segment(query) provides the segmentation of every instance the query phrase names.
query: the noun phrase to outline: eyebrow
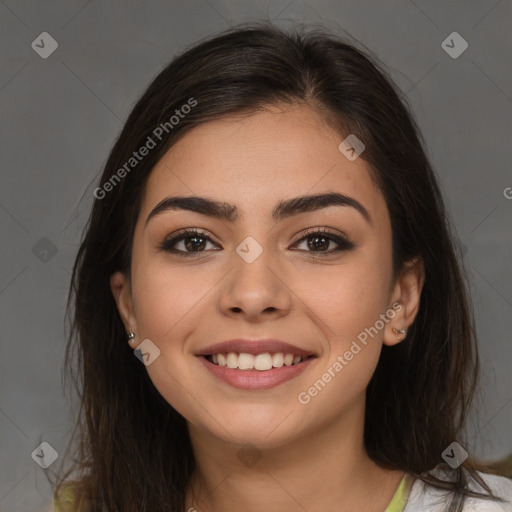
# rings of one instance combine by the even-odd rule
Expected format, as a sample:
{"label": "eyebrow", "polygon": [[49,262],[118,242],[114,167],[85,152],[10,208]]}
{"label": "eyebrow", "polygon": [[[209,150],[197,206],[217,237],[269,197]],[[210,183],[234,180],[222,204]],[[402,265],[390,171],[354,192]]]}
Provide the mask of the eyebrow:
{"label": "eyebrow", "polygon": [[[360,213],[371,226],[372,220],[367,210],[360,202],[353,198],[339,193],[325,193],[323,194],[309,195],[283,200],[277,203],[272,212],[272,219],[277,222],[297,214],[315,211],[332,206],[352,207]],[[178,196],[176,197],[168,197],[159,202],[149,214],[146,220],[146,226],[150,219],[163,212],[171,210],[186,210],[232,222],[239,219],[240,215],[235,205],[198,196]]]}

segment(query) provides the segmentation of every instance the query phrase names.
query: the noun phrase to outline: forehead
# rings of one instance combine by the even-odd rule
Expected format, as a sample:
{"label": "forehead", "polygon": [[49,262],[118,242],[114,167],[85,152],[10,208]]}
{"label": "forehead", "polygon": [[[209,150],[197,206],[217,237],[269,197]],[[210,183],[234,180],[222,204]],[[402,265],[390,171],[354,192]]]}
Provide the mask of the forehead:
{"label": "forehead", "polygon": [[324,121],[319,114],[310,108],[295,106],[275,107],[243,117],[230,117],[205,123],[193,129],[175,144],[158,163],[150,174],[142,206],[142,215],[147,215],[149,210],[169,195],[189,195],[207,196],[236,205],[242,217],[264,211],[270,212],[277,201],[290,197],[336,191],[354,197],[377,216],[386,211],[383,198],[372,180],[368,164],[360,157],[351,162],[337,148],[344,138]]}

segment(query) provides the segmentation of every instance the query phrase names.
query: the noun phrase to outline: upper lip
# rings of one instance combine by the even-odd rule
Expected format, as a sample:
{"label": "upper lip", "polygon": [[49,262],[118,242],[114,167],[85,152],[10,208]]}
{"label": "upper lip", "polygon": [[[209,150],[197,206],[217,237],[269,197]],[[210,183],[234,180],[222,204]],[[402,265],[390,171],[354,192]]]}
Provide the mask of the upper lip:
{"label": "upper lip", "polygon": [[237,353],[246,353],[254,355],[260,354],[265,352],[276,353],[280,353],[298,355],[302,357],[307,357],[315,354],[312,352],[283,341],[268,338],[264,339],[248,339],[238,338],[213,344],[198,351],[195,356],[200,356],[232,352]]}

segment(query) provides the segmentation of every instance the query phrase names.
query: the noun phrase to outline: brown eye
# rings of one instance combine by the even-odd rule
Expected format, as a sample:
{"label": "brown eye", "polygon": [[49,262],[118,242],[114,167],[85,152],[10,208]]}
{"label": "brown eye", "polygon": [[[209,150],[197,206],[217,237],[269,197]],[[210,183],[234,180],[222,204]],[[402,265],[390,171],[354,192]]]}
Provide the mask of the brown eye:
{"label": "brown eye", "polygon": [[[305,243],[307,248],[306,252],[330,254],[355,248],[355,245],[345,237],[336,234],[324,229],[321,230],[313,230],[309,232],[302,238],[294,244],[296,246],[301,243]],[[329,250],[333,243],[339,246]]]}
{"label": "brown eye", "polygon": [[[317,255],[329,255],[338,252],[355,248],[355,245],[345,237],[331,232],[325,229],[314,229],[310,231],[293,245],[307,244],[305,251]],[[171,238],[167,238],[159,245],[159,249],[179,256],[193,256],[198,255],[207,251],[207,244],[211,244],[217,246],[204,232],[197,230],[186,230]],[[334,243],[335,247],[331,247]]]}
{"label": "brown eye", "polygon": [[[187,230],[169,239],[165,239],[159,247],[161,250],[181,256],[187,256],[197,254],[204,252],[207,244],[208,243],[214,244],[212,240],[207,235],[200,231],[194,230]],[[181,248],[176,247],[177,245],[183,243]]]}

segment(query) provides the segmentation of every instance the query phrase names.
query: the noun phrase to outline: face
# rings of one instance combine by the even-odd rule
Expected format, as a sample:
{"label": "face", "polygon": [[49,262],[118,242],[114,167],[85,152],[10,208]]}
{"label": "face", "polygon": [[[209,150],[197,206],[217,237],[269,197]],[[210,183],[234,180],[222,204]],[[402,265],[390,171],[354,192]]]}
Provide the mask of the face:
{"label": "face", "polygon": [[[229,442],[273,446],[312,434],[333,421],[352,423],[363,420],[365,390],[374,371],[383,343],[394,344],[401,340],[391,328],[408,327],[415,312],[411,281],[392,282],[391,224],[384,198],[373,182],[367,164],[360,158],[351,161],[337,148],[344,139],[308,107],[273,107],[245,118],[232,118],[206,123],[192,130],[170,149],[150,174],[134,236],[131,275],[114,274],[110,283],[126,328],[134,332],[133,349],[145,339],[152,362],[144,368],[161,395],[188,420],[190,428]],[[219,203],[216,209],[199,209],[200,203],[179,204],[166,198],[199,197]],[[316,200],[292,201],[302,196],[318,196]],[[330,194],[331,202],[321,199],[323,194]],[[223,342],[239,339],[233,343],[214,347]],[[391,308],[397,299],[402,305]]]}

